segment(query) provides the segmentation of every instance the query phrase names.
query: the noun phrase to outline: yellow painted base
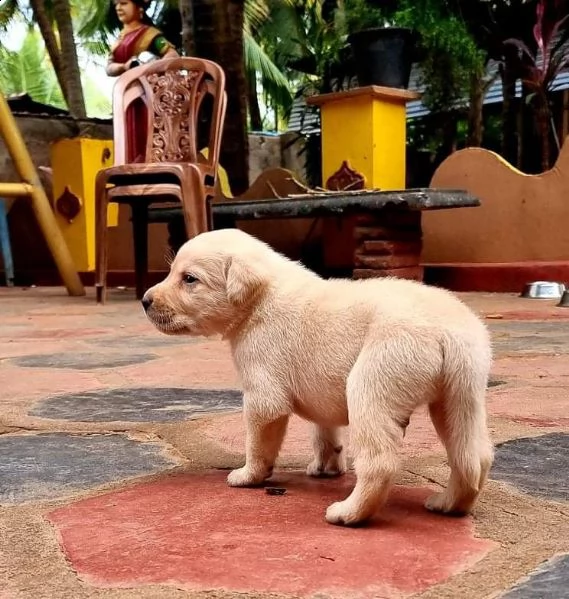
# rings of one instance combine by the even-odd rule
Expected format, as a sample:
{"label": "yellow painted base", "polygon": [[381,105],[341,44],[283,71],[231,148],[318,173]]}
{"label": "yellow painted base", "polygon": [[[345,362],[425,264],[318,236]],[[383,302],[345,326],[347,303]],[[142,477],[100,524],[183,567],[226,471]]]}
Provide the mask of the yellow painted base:
{"label": "yellow painted base", "polygon": [[347,161],[350,167],[365,176],[365,188],[379,188],[384,190],[405,188],[406,154],[406,102],[417,97],[415,93],[404,90],[371,86],[346,91],[316,96],[308,99],[309,103],[319,105],[321,112],[322,142],[322,169],[323,183],[341,167],[343,161]]}
{"label": "yellow painted base", "polygon": [[[51,145],[51,163],[53,171],[53,191],[54,203],[67,189],[80,200],[81,206],[79,212],[71,221],[55,209],[56,220],[70,250],[77,270],[81,272],[87,272],[95,270],[95,180],[97,172],[103,168],[107,168],[113,164],[113,144],[111,140],[101,140],[82,138],[60,140]],[[108,225],[118,226],[118,204],[110,203],[108,213]]]}

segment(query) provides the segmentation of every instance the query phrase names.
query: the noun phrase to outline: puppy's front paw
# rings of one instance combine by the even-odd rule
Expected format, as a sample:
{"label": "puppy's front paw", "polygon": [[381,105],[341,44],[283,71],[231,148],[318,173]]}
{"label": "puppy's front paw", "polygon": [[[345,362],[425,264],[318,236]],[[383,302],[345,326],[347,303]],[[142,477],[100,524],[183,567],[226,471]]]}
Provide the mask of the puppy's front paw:
{"label": "puppy's front paw", "polygon": [[234,487],[242,487],[257,486],[263,483],[267,476],[264,474],[257,474],[245,466],[229,473],[227,480],[228,485]]}
{"label": "puppy's front paw", "polygon": [[362,523],[366,519],[361,517],[358,513],[353,511],[347,501],[343,501],[341,502],[336,502],[330,505],[327,509],[325,517],[326,521],[331,524],[349,526],[354,526]]}

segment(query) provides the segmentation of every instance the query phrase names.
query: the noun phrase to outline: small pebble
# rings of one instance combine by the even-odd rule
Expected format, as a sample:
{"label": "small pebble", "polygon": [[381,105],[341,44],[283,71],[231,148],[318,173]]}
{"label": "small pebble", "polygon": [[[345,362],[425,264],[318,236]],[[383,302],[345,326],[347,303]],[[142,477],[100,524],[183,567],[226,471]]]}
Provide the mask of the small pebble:
{"label": "small pebble", "polygon": [[266,487],[265,490],[266,494],[271,495],[282,495],[286,494],[286,490],[285,488],[277,487]]}

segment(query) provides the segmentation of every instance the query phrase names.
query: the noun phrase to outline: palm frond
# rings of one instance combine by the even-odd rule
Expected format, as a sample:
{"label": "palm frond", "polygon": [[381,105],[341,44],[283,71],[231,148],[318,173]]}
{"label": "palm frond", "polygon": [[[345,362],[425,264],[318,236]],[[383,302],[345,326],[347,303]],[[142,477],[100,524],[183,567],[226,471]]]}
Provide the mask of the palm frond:
{"label": "palm frond", "polygon": [[48,62],[44,46],[39,33],[34,30],[29,30],[24,39],[21,48],[16,51],[10,51],[4,47],[0,48],[0,86],[5,94],[28,93],[35,101],[65,108],[65,103],[53,70]]}
{"label": "palm frond", "polygon": [[82,81],[85,97],[87,114],[91,117],[108,118],[112,113],[111,99],[102,91],[96,80],[90,77],[83,77]]}
{"label": "palm frond", "polygon": [[98,36],[104,39],[119,29],[120,25],[112,4],[109,0],[91,0],[88,4],[80,0],[76,0],[77,12],[75,16],[77,27],[78,37],[84,40],[88,40],[94,36]]}
{"label": "palm frond", "polygon": [[272,99],[277,104],[287,110],[292,102],[292,95],[288,80],[275,64],[271,60],[254,38],[249,34],[245,32],[244,39],[244,50],[246,70],[249,74],[256,73],[260,75],[262,85],[264,90]]}
{"label": "palm frond", "polygon": [[2,0],[0,3],[0,30],[7,31],[9,26],[20,12],[18,0]]}
{"label": "palm frond", "polygon": [[246,31],[256,30],[263,25],[269,17],[270,13],[269,6],[265,0],[245,0],[244,5],[244,23]]}

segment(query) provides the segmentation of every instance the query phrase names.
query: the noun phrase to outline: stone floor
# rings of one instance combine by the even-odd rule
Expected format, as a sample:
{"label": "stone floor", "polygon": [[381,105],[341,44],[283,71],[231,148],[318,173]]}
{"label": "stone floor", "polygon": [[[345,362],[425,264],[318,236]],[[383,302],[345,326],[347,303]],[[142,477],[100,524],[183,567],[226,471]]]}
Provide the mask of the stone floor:
{"label": "stone floor", "polygon": [[280,598],[344,599],[459,598],[556,599],[569,598],[569,309],[556,307],[554,302],[522,299],[510,294],[460,294],[486,321],[493,336],[496,357],[488,393],[489,422],[498,451],[491,478],[472,518],[448,518],[429,513],[421,506],[426,495],[446,482],[448,472],[444,452],[424,411],[414,415],[406,436],[402,468],[388,504],[368,526],[351,530],[330,526],[322,518],[327,505],[347,495],[354,480],[351,473],[339,480],[309,480],[302,472],[310,458],[309,425],[298,419],[292,421],[273,479],[266,488],[241,490],[225,486],[226,471],[243,463],[244,431],[241,419],[239,385],[226,345],[218,340],[192,340],[161,336],[147,323],[130,290],[113,290],[107,306],[97,306],[92,296],[70,299],[62,288],[2,289],[0,298],[0,599],[163,598],[243,599]]}

